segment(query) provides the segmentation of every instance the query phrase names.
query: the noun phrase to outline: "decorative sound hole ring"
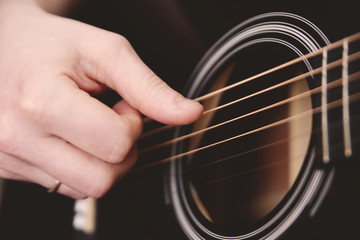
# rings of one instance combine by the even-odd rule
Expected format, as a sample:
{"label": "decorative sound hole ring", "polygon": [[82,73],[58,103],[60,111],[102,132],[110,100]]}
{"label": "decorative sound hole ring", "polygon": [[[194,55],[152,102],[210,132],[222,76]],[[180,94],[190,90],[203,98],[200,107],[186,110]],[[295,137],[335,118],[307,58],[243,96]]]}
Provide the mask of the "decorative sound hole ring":
{"label": "decorative sound hole ring", "polygon": [[[264,216],[258,218],[252,228],[242,229],[237,232],[236,224],[226,229],[228,222],[225,221],[223,227],[217,227],[218,223],[208,216],[208,211],[201,209],[206,207],[202,200],[196,200],[197,196],[196,182],[187,177],[189,166],[194,167],[191,159],[180,158],[169,163],[169,172],[168,191],[170,195],[170,201],[180,226],[189,239],[248,239],[252,238],[275,239],[285,232],[303,212],[305,208],[314,203],[324,188],[332,179],[332,169],[316,168],[316,160],[317,152],[314,133],[309,133],[305,139],[306,148],[302,154],[303,161],[285,196],[281,196],[281,198],[271,210],[266,210]],[[315,51],[325,45],[330,44],[323,33],[309,21],[296,15],[285,13],[270,13],[257,16],[239,25],[230,31],[213,46],[199,63],[190,79],[190,84],[187,89],[187,97],[195,98],[208,91],[213,82],[214,78],[217,78],[228,69],[234,59],[250,49],[272,46],[278,46],[283,49],[298,57],[302,57],[309,52]],[[191,147],[191,143],[178,143],[173,146],[173,154],[176,155]],[[175,137],[179,137],[183,133],[190,130],[184,127],[178,127],[175,131]],[[312,70],[312,64],[304,58],[302,64],[306,72]],[[313,130],[317,123],[312,117],[308,117],[308,126]],[[307,84],[311,86],[311,80],[306,79]]]}

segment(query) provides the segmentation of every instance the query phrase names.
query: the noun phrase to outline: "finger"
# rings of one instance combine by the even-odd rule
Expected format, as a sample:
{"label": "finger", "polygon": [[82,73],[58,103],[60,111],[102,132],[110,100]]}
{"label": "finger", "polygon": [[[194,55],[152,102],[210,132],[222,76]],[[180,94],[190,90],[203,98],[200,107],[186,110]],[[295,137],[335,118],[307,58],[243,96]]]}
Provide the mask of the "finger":
{"label": "finger", "polygon": [[81,44],[82,62],[83,69],[90,77],[99,81],[115,90],[132,106],[140,111],[144,114],[158,121],[168,124],[188,124],[200,117],[203,109],[199,103],[185,98],[181,95],[172,89],[158,77],[143,63],[127,40],[119,35],[102,30],[94,29],[89,29],[92,30],[84,34]]}
{"label": "finger", "polygon": [[56,137],[45,137],[41,138],[33,139],[33,146],[24,150],[24,153],[32,160],[32,164],[43,170],[55,179],[57,179],[65,185],[86,196],[97,198],[101,197],[122,177],[127,173],[134,164],[137,156],[135,150],[130,151],[129,155],[125,158],[123,162],[116,164],[107,163],[76,148],[72,145],[63,140]]}
{"label": "finger", "polygon": [[140,114],[127,105],[123,105],[123,111],[120,115],[86,93],[70,84],[68,85],[60,85],[57,91],[51,98],[41,112],[42,119],[41,124],[48,132],[68,141],[75,146],[105,161],[114,163],[122,161],[128,153],[139,136],[142,130],[142,120]]}
{"label": "finger", "polygon": [[[1,168],[0,171],[0,176],[7,179],[21,181],[37,183],[47,189],[49,189],[53,186],[55,182],[54,178],[50,176],[38,168],[31,165],[26,162],[14,156],[8,154],[0,153],[0,164]],[[61,184],[57,191],[59,193],[66,196],[77,199],[82,199],[88,197],[70,188],[64,184]]]}

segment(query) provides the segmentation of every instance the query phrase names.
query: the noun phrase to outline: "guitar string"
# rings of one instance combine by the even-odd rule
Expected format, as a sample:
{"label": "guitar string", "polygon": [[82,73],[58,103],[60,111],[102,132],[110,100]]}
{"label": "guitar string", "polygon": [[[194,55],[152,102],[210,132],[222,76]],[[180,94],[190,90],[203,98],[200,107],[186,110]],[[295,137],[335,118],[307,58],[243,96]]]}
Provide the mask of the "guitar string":
{"label": "guitar string", "polygon": [[[263,129],[266,129],[280,124],[285,121],[290,121],[292,118],[296,117],[295,114],[294,116],[284,119],[274,123],[270,124],[266,126],[264,126],[258,129],[251,130],[250,132],[246,132],[242,134],[239,135],[244,136],[254,132],[257,132]],[[220,142],[221,144],[221,142],[225,142],[230,140],[233,138],[228,138],[230,139],[226,139]],[[299,115],[303,115],[307,113],[308,111],[305,112]],[[313,109],[309,111],[311,111],[313,110],[315,111],[319,109],[319,107],[317,109]],[[193,151],[197,151],[199,149],[193,149],[195,150],[191,150]],[[211,144],[213,145],[217,145],[217,143],[213,143],[215,144]],[[340,101],[339,99],[338,101]]]}
{"label": "guitar string", "polygon": [[[169,157],[147,164],[138,167],[137,170],[139,170],[150,167],[169,162],[182,157],[188,156],[203,150],[208,149],[227,142],[252,134],[281,125],[282,124],[287,123],[293,120],[300,119],[304,116],[308,116],[310,114],[315,115],[313,114],[322,113],[322,109],[320,105],[320,107],[314,108],[310,110],[303,112],[270,124],[264,126],[235,136],[210,144],[194,149]],[[327,104],[327,109],[330,109],[341,106],[342,102],[342,99],[338,99]],[[349,101],[352,102],[356,101],[360,99],[360,93],[356,93],[349,96]]]}
{"label": "guitar string", "polygon": [[[202,134],[206,132],[222,126],[239,120],[274,108],[289,103],[293,102],[297,100],[302,99],[321,92],[321,87],[317,87],[308,91],[298,94],[286,99],[270,105],[264,107],[237,117],[231,119],[211,126],[193,132],[161,143],[147,148],[141,149],[139,152],[140,155],[147,152],[178,142],[197,135]],[[342,78],[341,78],[327,84],[327,90],[330,90],[336,87],[341,86],[342,82]],[[356,72],[348,76],[348,81],[351,82],[355,80],[360,77],[360,72]]]}
{"label": "guitar string", "polygon": [[[187,191],[193,188],[199,189],[199,188],[207,186],[211,184],[218,183],[238,177],[245,174],[254,173],[258,171],[265,170],[268,168],[273,167],[280,164],[284,162],[289,162],[304,161],[304,158],[296,157],[299,159],[293,159],[295,158],[289,159],[289,158],[278,161],[264,165],[260,167],[250,169],[233,175],[220,178],[206,182],[198,184],[193,184],[193,182],[180,189],[176,190],[169,190],[168,188],[164,188],[154,190],[151,190],[152,194],[156,194],[156,197],[167,198],[167,194],[169,194]],[[138,178],[136,175],[134,179],[135,179],[137,184],[142,184],[141,180],[142,181],[146,181],[146,183],[151,182],[151,180],[147,178]],[[337,142],[339,143],[329,145],[331,149],[338,148],[339,150],[343,146],[343,142]],[[129,177],[134,176],[134,173],[142,173],[136,169],[134,169],[126,176]],[[168,181],[168,178],[174,176],[174,174],[165,176],[163,176],[158,180],[164,181]],[[351,141],[355,144],[360,144],[360,139],[357,137],[353,137]],[[321,151],[315,152],[315,157],[320,157]],[[180,173],[176,173],[175,176],[182,175],[187,171],[183,171]],[[332,159],[335,160],[339,157]],[[138,199],[133,199],[136,201]]]}
{"label": "guitar string", "polygon": [[[264,149],[268,148],[292,141],[305,136],[309,134],[315,134],[315,135],[321,132],[321,127],[316,127],[318,128],[312,129],[309,131],[302,132],[301,134],[290,135],[290,136],[277,141],[274,141],[268,144],[263,145],[259,147],[251,149],[223,158],[201,165],[187,169],[181,173],[186,173],[190,172],[210,166],[218,164],[234,158],[236,157],[240,157],[244,155],[263,150]],[[329,130],[333,130],[336,128],[342,127],[343,125],[341,120],[339,120],[330,124],[329,125]],[[360,119],[360,115],[357,115],[352,117],[352,122],[356,122]]]}
{"label": "guitar string", "polygon": [[[206,186],[211,184],[218,183],[224,181],[247,174],[252,173],[272,167],[284,163],[291,163],[299,161],[304,161],[305,159],[303,155],[300,155],[295,157],[289,158],[287,158],[257,167],[252,168],[245,171],[238,172],[238,173],[209,181],[202,183],[193,184],[190,186],[181,189],[181,191],[185,190],[189,190],[190,188],[195,187],[197,188]],[[330,148],[333,149],[340,149],[344,146],[342,141],[339,142],[330,144]],[[352,140],[353,144],[355,144],[360,143],[360,138],[358,137],[353,137]],[[183,171],[180,173],[176,173],[175,177],[178,175],[188,174],[187,173],[193,170],[191,169],[188,171]],[[317,157],[321,156],[322,153],[323,152],[319,151],[315,153],[316,158]],[[333,159],[334,161],[339,158],[341,157],[336,155]],[[167,193],[175,193],[179,191],[177,191],[167,191]],[[173,175],[166,176],[168,177],[172,177],[175,175],[171,174]],[[226,158],[236,157],[236,155],[232,156]],[[133,174],[134,172],[133,170],[129,175]],[[316,129],[319,131],[322,129],[318,128]],[[136,174],[136,169],[134,169]],[[329,125],[332,126],[333,124]],[[340,123],[339,121],[338,124]]]}
{"label": "guitar string", "polygon": [[[254,167],[249,169],[245,171],[241,171],[231,175],[205,182],[200,184],[192,185],[194,187],[199,187],[228,180],[239,176],[247,174],[252,173],[284,163],[292,163],[298,161],[304,161],[306,157],[302,154],[299,154],[298,156],[287,158],[267,164],[258,167]],[[250,153],[260,148],[254,148],[256,149],[251,149],[247,151],[240,153],[227,157],[210,162],[212,163],[201,165],[203,166],[197,166],[175,174],[170,175],[167,177],[173,177],[179,175],[189,174],[191,172],[195,170],[202,169],[211,165],[214,165],[228,160],[237,157]],[[330,146],[331,150],[341,149],[343,146],[343,142],[341,141],[334,144],[333,142]],[[331,123],[329,126],[332,130],[336,127],[341,127],[342,125],[341,119],[339,121]],[[359,136],[351,138],[354,145],[360,140]],[[313,131],[317,132],[322,131],[320,127],[303,134],[313,133]],[[315,153],[317,156],[321,156],[321,150]],[[336,160],[340,156],[333,156],[332,154],[333,160]],[[284,139],[278,142],[286,142],[288,139]],[[360,115],[357,115],[356,120],[359,120]],[[287,138],[292,140],[294,137]],[[188,187],[183,190],[189,189]],[[354,117],[352,121],[355,121]]]}
{"label": "guitar string", "polygon": [[[303,156],[297,156],[293,158],[286,158],[282,160],[277,161],[255,168],[250,169],[246,171],[244,171],[228,176],[199,184],[193,185],[193,187],[197,187],[197,188],[205,186],[210,184],[217,183],[224,181],[247,174],[266,169],[267,168],[273,167],[273,166],[288,162],[293,162],[302,161],[304,160]],[[339,149],[343,146],[343,142],[338,142],[340,143],[332,144],[329,146],[333,149],[335,149],[335,148]],[[353,142],[359,142],[359,138],[354,138]],[[323,154],[321,152],[317,152],[316,155],[317,157],[322,156],[319,154]],[[188,189],[190,188],[184,188],[186,189],[184,190]],[[333,159],[334,160],[338,158]]]}
{"label": "guitar string", "polygon": [[[310,53],[305,55],[271,69],[246,79],[240,81],[228,86],[212,92],[195,99],[195,101],[202,101],[209,98],[241,85],[248,82],[252,81],[269,74],[279,70],[297,63],[304,59],[304,58],[309,59],[309,58],[319,56],[320,53],[325,50],[331,50],[335,48],[340,47],[343,42],[347,41],[352,42],[360,39],[360,32],[348,38],[346,38],[331,45],[323,48],[315,52]],[[291,83],[313,75],[314,74],[321,73],[322,68],[321,67],[309,72],[308,72],[279,84],[263,90],[254,94],[254,96]],[[141,139],[176,126],[170,125],[166,125],[158,128],[150,130],[142,134]],[[222,108],[237,102],[248,99],[253,96],[248,96],[243,99],[239,99],[229,103],[213,108],[215,109],[210,109],[203,112],[203,116],[204,115]],[[327,67],[328,70],[342,65],[342,57],[338,60],[328,64]],[[360,53],[355,53],[357,54],[353,54],[352,58],[349,58],[349,62],[353,60],[354,61],[358,59]],[[155,121],[149,118],[144,118],[144,124],[150,123]]]}
{"label": "guitar string", "polygon": [[[202,187],[207,185],[224,181],[243,175],[256,172],[257,171],[266,169],[282,163],[285,162],[293,162],[302,160],[303,161],[305,160],[304,156],[295,156],[297,157],[288,158],[258,167],[246,170],[246,171],[239,172],[230,176],[226,176],[222,178],[215,179],[210,181],[199,184],[193,184],[190,186],[181,189],[181,191],[188,190],[192,187],[196,187],[197,188]],[[338,142],[330,144],[330,148],[333,149],[342,149],[343,145],[343,141]],[[358,136],[356,137],[352,137],[352,142],[355,146],[356,145],[360,142],[360,137]],[[328,126],[333,129],[334,125],[342,125],[341,121],[337,121],[336,123],[333,123]],[[333,156],[332,154],[332,160],[335,161],[344,156]],[[323,153],[320,151],[316,151],[315,156],[319,157]],[[177,173],[176,172],[175,177],[178,175],[182,175],[187,173],[187,171],[182,171],[181,173]],[[179,191],[168,191],[166,188],[166,193],[175,193]],[[128,174],[131,175],[137,172],[138,171],[133,171]],[[360,115],[357,115],[356,120],[359,120]],[[175,176],[173,174],[172,175],[168,175],[167,178]],[[319,127],[314,130],[321,131]],[[139,179],[137,178],[136,178],[138,183]],[[161,178],[165,181],[167,179]],[[312,134],[312,131],[308,132]],[[232,156],[236,158],[236,155]],[[148,179],[144,180],[148,181]],[[192,169],[189,170],[192,171]],[[229,158],[231,157],[226,157]]]}
{"label": "guitar string", "polygon": [[[250,169],[246,171],[240,172],[231,176],[227,176],[222,178],[220,178],[203,183],[197,184],[193,184],[191,181],[191,185],[187,183],[186,187],[176,190],[170,190],[167,188],[161,188],[162,192],[153,192],[158,196],[156,197],[167,198],[167,194],[171,194],[190,190],[194,188],[197,190],[202,187],[205,187],[211,184],[218,183],[228,180],[231,180],[231,178],[235,178],[245,174],[254,173],[258,171],[265,170],[268,168],[273,167],[280,164],[284,162],[289,162],[304,161],[304,158],[297,157],[300,159],[285,159],[277,161],[272,164],[270,163],[266,165],[259,167]],[[339,142],[335,144],[330,144],[330,149],[335,149],[335,148],[339,149],[343,146],[343,142]],[[358,145],[360,144],[360,137],[352,137],[353,144]],[[143,179],[136,177],[136,182],[141,184],[142,180],[149,182],[149,178],[143,178]],[[315,152],[315,158],[320,157],[321,151]],[[165,180],[171,176],[166,176],[166,178],[162,177],[160,181],[167,181]],[[136,169],[135,169],[127,175],[130,176],[134,173],[136,173]],[[336,157],[332,159],[335,161],[340,157]],[[175,174],[177,175],[182,175],[184,172],[180,173]],[[289,191],[292,185],[287,191]],[[133,200],[137,201],[136,199]],[[158,191],[158,189],[155,190]]]}
{"label": "guitar string", "polygon": [[207,182],[194,185],[193,186],[198,188],[199,187],[204,186],[215,183],[220,183],[218,182],[229,180],[233,178],[252,173],[269,168],[274,166],[277,165],[289,162],[296,162],[301,161],[303,160],[303,156],[301,155],[294,157],[291,159],[287,158],[280,160],[274,161],[270,163],[254,168],[231,175],[220,178],[214,179],[216,180],[207,181]]}
{"label": "guitar string", "polygon": [[[311,131],[305,131],[307,132],[303,132],[300,134],[292,135],[288,137],[282,139],[280,140],[270,142],[272,143],[265,144],[259,147],[254,148],[226,157],[212,161],[208,163],[187,169],[181,173],[187,173],[200,169],[221,163],[232,159],[236,157],[240,157],[249,154],[264,150],[265,149],[278,146],[281,144],[287,143],[291,141],[295,140],[311,133]],[[314,129],[315,133],[318,129]]]}
{"label": "guitar string", "polygon": [[316,56],[320,56],[325,50],[329,52],[330,51],[335,49],[336,48],[342,47],[344,41],[348,41],[350,43],[356,41],[360,39],[360,33],[358,33],[338,41],[328,46],[326,46],[318,50],[297,58],[286,63],[280,65],[269,70],[265,71],[261,73],[239,82],[233,84],[220,89],[202,96],[194,99],[194,100],[199,101],[201,101],[228,90],[232,88],[236,87],[252,80],[268,74],[269,73],[273,72],[278,70],[292,65],[295,63],[301,62],[305,59],[309,59]]}

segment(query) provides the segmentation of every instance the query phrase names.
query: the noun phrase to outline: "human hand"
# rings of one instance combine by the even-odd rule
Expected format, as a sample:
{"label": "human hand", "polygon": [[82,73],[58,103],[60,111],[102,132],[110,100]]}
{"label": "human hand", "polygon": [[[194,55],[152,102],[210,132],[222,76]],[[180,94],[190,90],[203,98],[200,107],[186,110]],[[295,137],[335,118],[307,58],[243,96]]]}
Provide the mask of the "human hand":
{"label": "human hand", "polygon": [[[141,132],[142,124],[140,112],[154,119],[167,124],[187,124],[195,120],[201,115],[202,109],[200,104],[186,99],[166,85],[142,62],[126,39],[116,34],[75,21],[48,14],[29,1],[6,1],[0,1],[0,177],[35,182],[47,188],[51,187],[56,179],[62,182],[57,192],[74,198],[101,197],[133,166],[137,156],[134,144]],[[124,98],[111,109],[89,95],[101,92],[107,86],[117,91]]]}

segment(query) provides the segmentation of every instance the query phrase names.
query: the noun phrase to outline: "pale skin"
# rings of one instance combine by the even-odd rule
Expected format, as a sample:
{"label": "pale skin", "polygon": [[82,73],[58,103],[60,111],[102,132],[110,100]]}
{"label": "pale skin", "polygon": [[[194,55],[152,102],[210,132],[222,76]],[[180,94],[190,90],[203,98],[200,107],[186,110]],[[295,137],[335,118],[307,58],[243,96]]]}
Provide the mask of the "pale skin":
{"label": "pale skin", "polygon": [[[90,26],[83,23],[50,14],[42,9],[39,4],[31,0],[0,0],[0,177],[10,179],[34,182],[50,189],[57,178],[61,183],[58,193],[77,199],[89,197],[100,198],[120,179],[131,169],[137,158],[136,142],[142,130],[142,119],[140,113],[166,124],[189,124],[200,117],[203,109],[199,103],[185,98],[168,86],[144,64],[126,39],[120,35]],[[111,109],[91,96],[102,91],[106,88],[112,88],[124,98]]]}

